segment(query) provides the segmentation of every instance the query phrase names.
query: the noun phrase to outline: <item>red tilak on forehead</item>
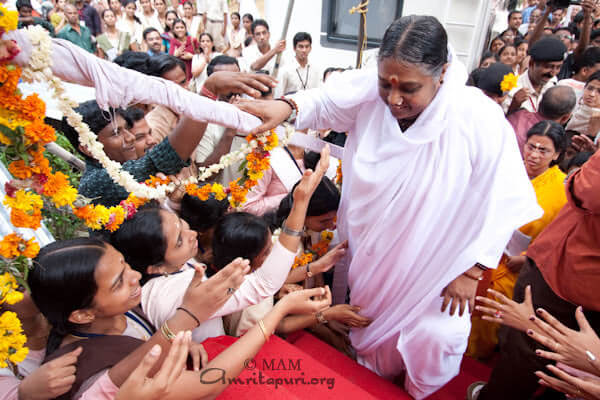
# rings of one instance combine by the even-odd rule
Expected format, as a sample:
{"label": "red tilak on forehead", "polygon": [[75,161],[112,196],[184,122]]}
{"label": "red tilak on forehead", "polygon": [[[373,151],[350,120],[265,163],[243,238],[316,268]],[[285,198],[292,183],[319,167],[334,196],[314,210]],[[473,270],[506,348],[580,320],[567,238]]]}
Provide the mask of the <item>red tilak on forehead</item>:
{"label": "red tilak on forehead", "polygon": [[391,78],[390,76],[390,80],[389,78],[391,84],[398,84],[399,80],[398,82],[398,77],[394,76],[392,76]]}

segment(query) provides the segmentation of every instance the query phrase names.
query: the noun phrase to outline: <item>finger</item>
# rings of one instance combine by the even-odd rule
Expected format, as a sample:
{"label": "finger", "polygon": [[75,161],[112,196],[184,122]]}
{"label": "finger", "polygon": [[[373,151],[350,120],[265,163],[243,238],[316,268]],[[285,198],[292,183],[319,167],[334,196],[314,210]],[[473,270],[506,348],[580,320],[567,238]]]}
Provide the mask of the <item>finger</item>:
{"label": "finger", "polygon": [[329,167],[330,157],[330,148],[328,144],[326,144],[321,151],[321,156],[315,172],[321,177],[325,174]]}
{"label": "finger", "polygon": [[575,317],[582,332],[592,332],[593,330],[591,326],[585,316],[583,312],[582,306],[578,306],[575,312]]}
{"label": "finger", "polygon": [[[540,332],[542,333],[547,337],[554,339],[555,341],[562,336],[559,332],[543,320],[540,318],[534,318],[533,323],[538,327]],[[540,310],[542,309],[538,309],[538,314],[541,316],[545,315]]]}
{"label": "finger", "polygon": [[275,128],[279,125],[279,121],[275,120],[267,120],[261,125],[253,129],[250,133],[254,135],[264,132],[270,131],[270,130]]}
{"label": "finger", "polygon": [[208,363],[208,355],[206,350],[203,345],[200,345],[201,353],[200,351],[201,357],[201,361],[202,367],[206,366]]}
{"label": "finger", "polygon": [[445,311],[450,301],[450,296],[449,296],[446,294],[445,293],[446,289],[443,290],[442,294],[444,298],[441,309],[442,314]]}
{"label": "finger", "polygon": [[199,350],[195,347],[190,348],[190,354],[192,358],[192,363],[194,372],[195,371],[199,371],[200,367],[200,354]]}
{"label": "finger", "polygon": [[449,316],[453,316],[458,306],[458,301],[456,297],[451,297],[450,301],[451,301],[449,314],[451,315]]}
{"label": "finger", "polygon": [[553,365],[549,364],[551,365],[547,365],[547,368],[560,379],[571,385],[575,387],[581,387],[585,385],[585,381],[582,380]]}
{"label": "finger", "polygon": [[78,347],[78,348],[48,363],[52,368],[56,368],[68,365],[75,364],[77,361],[83,350],[82,347]]}
{"label": "finger", "polygon": [[[531,338],[545,347],[550,348],[552,348],[556,346],[556,342],[549,336],[545,335],[541,333],[536,330],[528,329],[526,332],[528,336],[532,337]],[[536,319],[532,322],[537,325],[539,322],[539,318],[534,318]]]}
{"label": "finger", "polygon": [[531,286],[529,285],[527,285],[525,289],[525,292],[524,303],[532,307],[533,307],[532,296],[531,290]]}
{"label": "finger", "polygon": [[59,387],[64,388],[62,387],[70,388],[74,383],[76,379],[76,377],[74,373],[67,376],[63,376],[59,378],[56,379],[54,383],[54,387],[58,388]]}
{"label": "finger", "polygon": [[486,297],[478,296],[477,295],[476,300],[479,302],[495,310],[501,310],[503,307],[503,305],[492,299]]}
{"label": "finger", "polygon": [[134,369],[130,376],[138,381],[143,381],[147,377],[150,370],[154,367],[158,360],[162,351],[161,346],[157,344],[153,346],[149,352],[145,355],[138,367]]}
{"label": "finger", "polygon": [[192,335],[191,331],[186,331],[183,337],[182,343],[178,352],[177,357],[174,362],[173,367],[169,376],[167,383],[169,385],[177,379],[186,368],[186,364],[188,355],[192,340]]}
{"label": "finger", "polygon": [[507,297],[503,294],[499,292],[492,289],[488,289],[487,292],[491,294],[499,300],[501,304],[509,304],[513,301]]}
{"label": "finger", "polygon": [[61,377],[74,376],[76,372],[76,367],[73,365],[67,365],[69,366],[64,366],[60,368],[56,369],[55,367],[54,372],[54,376],[57,377]]}
{"label": "finger", "polygon": [[555,361],[561,361],[564,359],[563,358],[560,354],[544,350],[538,349],[536,349],[536,355],[540,357]]}
{"label": "finger", "polygon": [[567,394],[572,395],[576,393],[577,389],[567,383],[555,378],[548,375],[541,371],[536,371],[535,373],[540,379],[539,383],[545,386],[548,386],[554,389]]}
{"label": "finger", "polygon": [[549,313],[542,308],[538,308],[538,314],[542,316],[547,323],[558,333],[564,335],[571,333],[572,332],[574,332],[565,326],[559,321]]}
{"label": "finger", "polygon": [[475,305],[475,310],[482,312],[483,314],[495,317],[499,311],[497,308],[489,307],[478,305],[476,307]]}
{"label": "finger", "polygon": [[458,304],[459,310],[459,316],[462,316],[464,313],[465,309],[467,305],[466,303],[467,303],[466,299],[460,299],[459,306]]}
{"label": "finger", "polygon": [[260,98],[262,94],[260,90],[255,89],[252,87],[248,85],[243,82],[239,81],[240,82],[236,82],[236,91],[239,92],[246,94],[254,98]]}
{"label": "finger", "polygon": [[469,313],[472,313],[474,309],[475,305],[475,301],[474,297],[472,297],[468,299],[468,309]]}

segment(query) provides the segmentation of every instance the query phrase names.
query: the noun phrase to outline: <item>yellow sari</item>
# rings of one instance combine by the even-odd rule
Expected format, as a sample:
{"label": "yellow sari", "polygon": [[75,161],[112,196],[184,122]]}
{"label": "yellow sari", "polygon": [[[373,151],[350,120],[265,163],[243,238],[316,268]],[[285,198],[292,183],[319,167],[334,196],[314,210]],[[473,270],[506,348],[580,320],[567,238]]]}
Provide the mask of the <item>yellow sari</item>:
{"label": "yellow sari", "polygon": [[[543,208],[544,212],[542,217],[519,228],[520,232],[530,237],[532,242],[557,215],[567,201],[564,183],[566,176],[557,166],[553,166],[531,181],[535,191],[538,204]],[[472,327],[467,350],[465,354],[482,360],[491,356],[498,342],[497,333],[500,324],[482,320],[480,316],[472,316]],[[489,287],[503,294],[512,299],[515,284],[519,274],[510,271],[506,264],[507,258],[504,254],[498,268],[490,271],[491,275]]]}

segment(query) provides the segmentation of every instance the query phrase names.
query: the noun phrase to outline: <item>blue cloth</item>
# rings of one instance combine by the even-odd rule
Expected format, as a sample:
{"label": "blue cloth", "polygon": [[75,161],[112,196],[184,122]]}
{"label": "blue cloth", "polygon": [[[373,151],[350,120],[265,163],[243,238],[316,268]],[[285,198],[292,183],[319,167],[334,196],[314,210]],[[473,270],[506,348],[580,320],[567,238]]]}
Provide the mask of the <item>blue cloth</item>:
{"label": "blue cloth", "polygon": [[531,12],[537,7],[535,6],[531,6],[526,8],[522,11],[522,23],[529,23],[529,18],[531,14]]}

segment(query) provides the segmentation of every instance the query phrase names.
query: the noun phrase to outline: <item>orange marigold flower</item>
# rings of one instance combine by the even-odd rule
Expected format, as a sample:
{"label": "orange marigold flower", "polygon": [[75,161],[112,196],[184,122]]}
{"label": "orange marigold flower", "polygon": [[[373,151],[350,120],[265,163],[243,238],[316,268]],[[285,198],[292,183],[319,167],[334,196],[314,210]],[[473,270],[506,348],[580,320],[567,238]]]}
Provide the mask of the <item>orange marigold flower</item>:
{"label": "orange marigold flower", "polygon": [[70,185],[66,175],[61,172],[57,172],[54,174],[50,174],[46,177],[48,178],[44,186],[44,195],[48,196],[52,196],[63,190]]}
{"label": "orange marigold flower", "polygon": [[39,252],[40,248],[39,244],[38,244],[33,237],[25,242],[25,249],[22,253],[22,255],[28,258],[33,258],[37,256]]}
{"label": "orange marigold flower", "polygon": [[31,143],[36,143],[40,142],[44,144],[55,141],[56,137],[54,129],[48,125],[44,123],[39,121],[35,121],[25,127],[25,135]]}
{"label": "orange marigold flower", "polygon": [[140,198],[136,197],[132,192],[125,201],[125,202],[130,203],[136,208],[138,208],[143,205],[147,202],[147,199],[143,198]]}
{"label": "orange marigold flower", "polygon": [[126,213],[123,207],[119,206],[114,206],[107,209],[110,215],[108,221],[105,226],[105,230],[106,229],[112,232],[116,231],[125,220]]}
{"label": "orange marigold flower", "polygon": [[7,258],[17,258],[20,254],[19,249],[19,245],[22,240],[20,236],[16,233],[12,233],[5,236],[0,243],[0,256]]}
{"label": "orange marigold flower", "polygon": [[156,186],[167,184],[171,182],[170,178],[167,177],[163,179],[152,175],[150,175],[150,178],[145,181],[145,184],[152,187],[158,187]]}
{"label": "orange marigold flower", "polygon": [[31,120],[36,120],[43,119],[45,115],[45,109],[46,111],[45,103],[40,99],[36,93],[33,93],[23,100],[20,105],[19,110],[23,116]]}
{"label": "orange marigold flower", "polygon": [[12,141],[7,137],[1,133],[0,134],[0,143],[5,145],[10,146],[12,143]]}
{"label": "orange marigold flower", "polygon": [[9,171],[15,178],[20,179],[26,179],[32,176],[33,172],[32,168],[29,165],[25,164],[24,160],[17,160],[10,163],[8,167]]}
{"label": "orange marigold flower", "polygon": [[41,225],[41,220],[42,216],[40,210],[35,210],[31,215],[19,209],[11,209],[10,219],[13,226],[17,227],[34,229],[38,229]]}

